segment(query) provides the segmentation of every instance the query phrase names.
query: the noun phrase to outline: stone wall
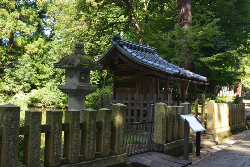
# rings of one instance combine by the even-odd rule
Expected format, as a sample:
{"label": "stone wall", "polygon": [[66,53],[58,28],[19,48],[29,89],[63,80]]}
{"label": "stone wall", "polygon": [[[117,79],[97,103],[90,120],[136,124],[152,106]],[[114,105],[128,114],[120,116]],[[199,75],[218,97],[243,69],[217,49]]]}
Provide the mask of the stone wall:
{"label": "stone wall", "polygon": [[241,129],[245,129],[246,126],[245,121],[245,105],[244,103],[234,104],[230,102],[226,103],[216,103],[213,101],[208,101],[207,106],[207,114],[206,125],[206,129],[205,133],[207,138],[211,140],[218,141],[228,136],[234,131],[240,130]]}
{"label": "stone wall", "polygon": [[[191,107],[190,103],[183,103],[179,106],[167,106],[167,104],[163,103],[158,103],[155,105],[154,134],[154,145],[153,149],[157,151],[162,151],[168,154],[173,155],[178,155],[176,154],[171,154],[171,153],[175,152],[175,148],[180,154],[181,155],[183,155],[184,137],[184,122],[181,118],[180,115],[191,114]],[[190,139],[190,144],[191,142],[191,137]]]}
{"label": "stone wall", "polygon": [[[44,166],[51,166],[55,167],[60,166],[76,166],[80,167],[91,166],[109,166],[127,162],[127,155],[124,153],[125,149],[124,140],[126,113],[126,106],[121,104],[114,104],[112,110],[106,109],[99,109],[98,111],[89,109],[83,110],[82,121],[80,123],[80,111],[76,110],[71,110],[65,111],[65,123],[62,123],[62,111],[55,110],[47,111],[46,116],[46,124],[41,126],[41,111],[33,110],[29,110],[25,112],[25,126],[19,128],[20,114],[20,107],[11,104],[8,104],[0,106],[0,167],[7,167],[18,166],[18,147],[19,143],[18,139],[19,135],[24,135],[24,147],[23,164],[27,166],[40,166],[40,153],[41,133],[45,133]],[[62,146],[62,131],[64,131],[64,141]]]}

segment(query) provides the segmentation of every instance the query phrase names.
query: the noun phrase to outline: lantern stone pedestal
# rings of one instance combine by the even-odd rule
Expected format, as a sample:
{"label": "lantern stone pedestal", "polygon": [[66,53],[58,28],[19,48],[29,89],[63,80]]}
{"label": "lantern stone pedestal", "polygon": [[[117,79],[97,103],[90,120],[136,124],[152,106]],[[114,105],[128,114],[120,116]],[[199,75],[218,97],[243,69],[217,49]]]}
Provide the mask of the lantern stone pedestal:
{"label": "lantern stone pedestal", "polygon": [[81,115],[82,115],[82,111],[85,107],[85,96],[94,92],[97,88],[93,86],[90,86],[90,70],[94,70],[102,68],[90,57],[86,56],[84,56],[84,46],[82,43],[78,43],[76,44],[75,45],[75,52],[71,55],[63,57],[59,62],[54,64],[55,69],[56,68],[60,68],[65,69],[65,85],[58,85],[58,89],[62,90],[61,91],[69,96],[68,101],[68,110],[72,109],[81,111]]}

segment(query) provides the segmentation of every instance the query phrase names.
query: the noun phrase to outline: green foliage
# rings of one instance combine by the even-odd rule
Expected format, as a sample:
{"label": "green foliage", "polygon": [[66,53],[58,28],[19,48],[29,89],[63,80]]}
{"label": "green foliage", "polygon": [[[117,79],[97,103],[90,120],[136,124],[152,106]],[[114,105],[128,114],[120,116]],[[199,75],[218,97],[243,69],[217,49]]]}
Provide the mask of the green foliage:
{"label": "green foliage", "polygon": [[[44,24],[42,19],[44,19],[43,15],[46,4],[42,2],[30,1],[11,0],[9,1],[0,1],[0,21],[2,29],[0,31],[0,84],[1,88],[0,93],[4,98],[4,100],[0,101],[2,103],[10,102],[20,106],[24,109],[26,109],[28,105],[33,105],[33,99],[36,98],[42,105],[57,106],[57,105],[65,107],[65,96],[57,90],[56,86],[62,82],[61,79],[63,74],[61,70],[55,70],[52,64],[58,61],[58,57],[51,50],[53,44],[50,39],[45,36],[43,31],[42,31]],[[40,93],[38,91],[46,93],[40,98],[39,96],[35,96],[35,93]]]}
{"label": "green foliage", "polygon": [[37,107],[41,107],[58,108],[63,108],[63,109],[67,107],[67,103],[68,97],[59,90],[56,85],[51,82],[49,82],[49,83],[45,85],[46,86],[42,88],[37,90],[35,89],[32,90],[29,95],[29,106]]}
{"label": "green foliage", "polygon": [[108,94],[109,96],[112,92],[112,87],[110,86],[106,86],[106,87],[99,89],[99,88],[93,93],[86,96],[85,103],[85,108],[98,109],[100,105],[100,96],[103,95]]}
{"label": "green foliage", "polygon": [[24,150],[24,137],[23,136],[19,136],[19,140],[18,151],[18,164],[21,165],[23,164],[23,160]]}
{"label": "green foliage", "polygon": [[206,100],[209,101],[210,100],[214,100],[216,104],[217,103],[225,103],[229,102],[229,101],[234,103],[235,101],[235,97],[231,96],[218,96],[211,94],[207,94],[206,96]]}
{"label": "green foliage", "polygon": [[[86,58],[97,60],[107,49],[114,35],[120,35],[129,40],[156,47],[159,54],[170,62],[180,66],[183,62],[182,51],[187,51],[187,58],[193,62],[194,72],[207,77],[211,91],[217,86],[232,84],[241,77],[242,81],[246,88],[250,90],[250,85],[248,81],[250,76],[249,60],[250,0],[232,0],[225,1],[221,0],[212,1],[208,0],[192,0],[192,29],[182,29],[179,24],[178,11],[176,0],[165,1],[161,0],[156,1],[144,0],[131,1],[127,0],[106,0],[98,1],[94,0],[56,1],[43,0],[39,1],[4,0],[0,2],[0,21],[1,25],[0,36],[0,103],[12,102],[23,107],[32,106],[66,107],[68,98],[55,87],[63,83],[64,71],[53,68],[53,63],[57,62],[62,57],[73,53],[75,43],[79,41],[84,43]],[[99,94],[112,84],[112,74],[107,71],[92,71],[91,76],[91,84],[97,86],[98,90],[95,94]],[[51,36],[46,36],[42,30],[44,26],[52,28]],[[91,106],[91,100],[86,100],[87,106]],[[16,95],[25,95],[18,99]],[[48,22],[43,22],[44,18]]]}
{"label": "green foliage", "polygon": [[60,108],[64,109],[67,107],[67,103],[68,97],[57,88],[56,84],[52,82],[48,82],[45,86],[45,87],[37,89],[32,89],[30,93],[24,93],[22,92],[17,94],[11,98],[7,101],[4,102],[6,102],[14,104],[21,107],[21,110],[25,111],[26,109],[27,111],[28,107],[37,107],[56,108]]}
{"label": "green foliage", "polygon": [[215,100],[216,103],[226,103],[230,101],[230,102],[234,102],[235,101],[235,97],[225,96],[217,96]]}
{"label": "green foliage", "polygon": [[90,84],[94,86],[97,86],[98,88],[102,88],[106,86],[109,86],[113,84],[113,77],[112,79],[113,74],[106,70],[94,70],[96,71],[92,71],[90,72],[91,76]]}

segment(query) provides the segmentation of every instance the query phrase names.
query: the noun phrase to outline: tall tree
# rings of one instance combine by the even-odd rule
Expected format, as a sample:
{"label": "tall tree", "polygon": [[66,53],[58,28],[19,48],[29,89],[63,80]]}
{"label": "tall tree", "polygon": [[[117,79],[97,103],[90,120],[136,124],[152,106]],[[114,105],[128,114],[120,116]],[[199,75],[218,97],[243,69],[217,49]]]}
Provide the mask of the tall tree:
{"label": "tall tree", "polygon": [[50,41],[45,34],[44,27],[45,26],[43,21],[44,17],[43,13],[45,12],[42,6],[38,7],[37,1],[23,0],[2,0],[0,3],[0,23],[1,27],[0,32],[0,39],[1,43],[0,48],[0,74],[1,80],[0,84],[2,93],[13,95],[20,92],[29,92],[34,89],[43,87],[48,80],[54,78],[53,75],[55,75],[52,64],[55,60],[55,56],[50,54],[49,53],[51,47],[49,42]]}
{"label": "tall tree", "polygon": [[[179,19],[180,25],[183,29],[187,29],[191,28],[192,15],[191,10],[191,0],[178,0]],[[180,56],[183,60],[181,67],[188,70],[193,71],[192,62],[192,61],[190,57],[191,48],[187,48],[189,47],[185,45],[184,44],[180,51]],[[182,38],[182,40],[189,40],[187,35]]]}

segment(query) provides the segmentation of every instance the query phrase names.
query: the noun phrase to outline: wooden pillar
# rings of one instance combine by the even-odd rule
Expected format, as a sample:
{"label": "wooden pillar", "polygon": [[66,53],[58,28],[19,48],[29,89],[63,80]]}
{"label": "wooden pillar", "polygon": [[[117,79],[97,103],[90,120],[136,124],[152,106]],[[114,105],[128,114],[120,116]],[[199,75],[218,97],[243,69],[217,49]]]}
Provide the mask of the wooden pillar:
{"label": "wooden pillar", "polygon": [[[117,95],[116,86],[116,79],[114,75],[113,80],[113,99],[116,100],[116,93]],[[115,75],[115,72],[114,73]]]}
{"label": "wooden pillar", "polygon": [[155,88],[154,94],[158,94],[156,95],[159,96],[159,79],[158,78],[154,78],[154,83],[155,87],[154,90]]}
{"label": "wooden pillar", "polygon": [[150,96],[150,99],[153,99],[154,91],[154,79],[152,78],[148,78],[148,84],[147,91]]}
{"label": "wooden pillar", "polygon": [[183,104],[185,101],[185,82],[184,82],[182,83],[181,83],[180,87],[181,85],[181,100]]}
{"label": "wooden pillar", "polygon": [[164,81],[164,98],[165,100],[168,99],[168,86],[169,86],[166,78]]}
{"label": "wooden pillar", "polygon": [[143,85],[142,78],[139,76],[137,76],[136,79],[136,97],[138,98],[133,100],[139,100],[140,94],[144,93],[142,91],[142,83]]}

